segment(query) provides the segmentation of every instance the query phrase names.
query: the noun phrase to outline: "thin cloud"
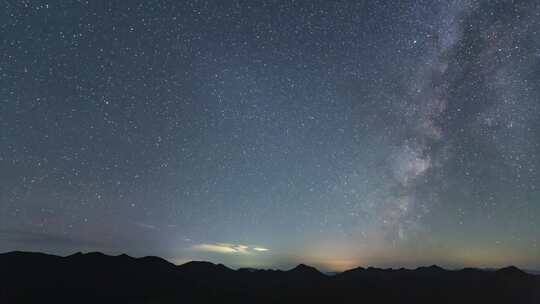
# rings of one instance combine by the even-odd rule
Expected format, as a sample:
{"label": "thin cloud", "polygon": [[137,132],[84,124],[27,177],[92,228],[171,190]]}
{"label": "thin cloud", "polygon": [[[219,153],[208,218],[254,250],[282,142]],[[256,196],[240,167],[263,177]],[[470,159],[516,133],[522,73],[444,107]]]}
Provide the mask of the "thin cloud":
{"label": "thin cloud", "polygon": [[254,247],[253,250],[261,252],[265,252],[270,250],[268,248],[260,247]]}
{"label": "thin cloud", "polygon": [[149,224],[141,222],[137,222],[135,223],[138,227],[149,230],[153,230],[156,229],[156,226]]}
{"label": "thin cloud", "polygon": [[226,246],[222,244],[199,244],[192,246],[192,249],[196,251],[211,252],[218,253],[222,253],[229,254],[238,252],[233,248],[235,247]]}
{"label": "thin cloud", "polygon": [[240,244],[222,243],[203,243],[192,246],[191,245],[191,249],[197,251],[217,253],[226,254],[249,254],[257,252],[268,251],[268,248],[258,247],[251,248],[248,246]]}

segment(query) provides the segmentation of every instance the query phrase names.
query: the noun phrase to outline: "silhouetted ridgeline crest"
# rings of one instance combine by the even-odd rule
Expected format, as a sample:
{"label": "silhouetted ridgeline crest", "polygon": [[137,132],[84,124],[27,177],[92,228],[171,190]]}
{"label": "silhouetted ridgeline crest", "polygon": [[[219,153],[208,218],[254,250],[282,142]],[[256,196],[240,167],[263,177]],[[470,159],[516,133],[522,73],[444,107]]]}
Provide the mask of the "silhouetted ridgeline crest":
{"label": "silhouetted ridgeline crest", "polygon": [[292,269],[288,271],[302,274],[316,274],[314,275],[323,274],[314,267],[308,266],[304,264],[300,264],[295,267]]}
{"label": "silhouetted ridgeline crest", "polygon": [[540,303],[540,276],[528,274],[513,266],[491,271],[469,268],[449,271],[434,265],[415,269],[385,269],[360,267],[330,276],[323,274],[315,268],[301,264],[289,270],[262,270],[251,268],[234,270],[220,264],[194,261],[178,266],[158,257],[133,258],[127,255],[110,256],[100,253],[78,253],[64,257],[39,253],[19,252],[0,253],[0,303],[211,303],[229,301],[240,303],[439,303]]}

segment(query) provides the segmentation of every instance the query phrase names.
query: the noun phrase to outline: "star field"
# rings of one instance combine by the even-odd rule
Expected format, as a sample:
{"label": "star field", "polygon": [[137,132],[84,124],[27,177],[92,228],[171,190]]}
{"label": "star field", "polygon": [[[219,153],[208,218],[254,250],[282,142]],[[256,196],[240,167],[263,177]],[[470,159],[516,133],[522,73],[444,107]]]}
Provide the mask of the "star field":
{"label": "star field", "polygon": [[231,266],[286,267],[302,261],[331,271],[363,265],[414,266],[434,263],[449,267],[471,266],[492,267],[511,264],[540,269],[540,3],[534,1],[204,1],[7,1],[0,8],[0,251],[29,250],[63,254],[95,250],[136,255],[159,255],[178,263],[194,259],[221,262]]}

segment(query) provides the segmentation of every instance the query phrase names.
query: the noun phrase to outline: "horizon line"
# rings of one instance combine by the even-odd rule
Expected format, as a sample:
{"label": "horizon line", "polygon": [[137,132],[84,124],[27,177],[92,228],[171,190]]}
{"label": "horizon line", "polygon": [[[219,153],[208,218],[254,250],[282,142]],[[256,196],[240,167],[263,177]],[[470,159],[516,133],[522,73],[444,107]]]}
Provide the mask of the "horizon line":
{"label": "horizon line", "polygon": [[301,265],[307,266],[311,267],[324,274],[335,273],[342,273],[357,269],[362,269],[366,270],[370,269],[389,270],[407,270],[412,271],[424,268],[437,267],[445,271],[458,271],[466,269],[473,269],[481,271],[494,271],[514,267],[529,274],[540,276],[540,269],[535,269],[518,267],[513,264],[509,264],[505,266],[495,267],[487,267],[467,266],[452,268],[444,267],[436,264],[416,266],[415,268],[410,268],[405,266],[395,267],[386,267],[361,265],[340,271],[322,271],[312,264],[301,262],[290,268],[272,268],[252,267],[248,266],[242,267],[231,267],[223,263],[206,260],[190,260],[179,264],[174,262],[170,259],[155,255],[133,256],[125,253],[115,254],[109,254],[99,251],[76,251],[70,254],[64,255],[49,253],[38,251],[10,250],[12,251],[0,252],[0,255],[19,253],[39,254],[58,257],[65,258],[78,254],[84,255],[91,254],[98,254],[110,257],[117,257],[126,256],[135,259],[140,259],[150,257],[162,259],[176,266],[180,266],[195,262],[209,263],[216,266],[221,265],[231,270],[236,271],[243,269],[265,270],[274,271],[290,271]]}

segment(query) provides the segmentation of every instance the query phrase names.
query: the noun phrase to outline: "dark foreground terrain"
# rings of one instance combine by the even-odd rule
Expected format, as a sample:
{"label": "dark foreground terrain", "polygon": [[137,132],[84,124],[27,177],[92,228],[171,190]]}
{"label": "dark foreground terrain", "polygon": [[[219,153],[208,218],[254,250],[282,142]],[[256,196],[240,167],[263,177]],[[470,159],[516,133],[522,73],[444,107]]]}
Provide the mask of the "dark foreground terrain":
{"label": "dark foreground terrain", "polygon": [[357,268],[332,276],[328,276],[309,266],[301,265],[288,271],[242,269],[236,270],[206,262],[191,262],[178,266],[156,257],[134,258],[126,255],[108,256],[100,253],[76,254],[66,257],[37,253],[11,252],[0,254],[0,303],[221,303],[400,303],[540,303],[540,276],[528,274],[514,267],[509,267],[494,271],[485,271],[474,269],[451,271],[434,266],[418,268],[414,270],[390,270],[371,268]]}

